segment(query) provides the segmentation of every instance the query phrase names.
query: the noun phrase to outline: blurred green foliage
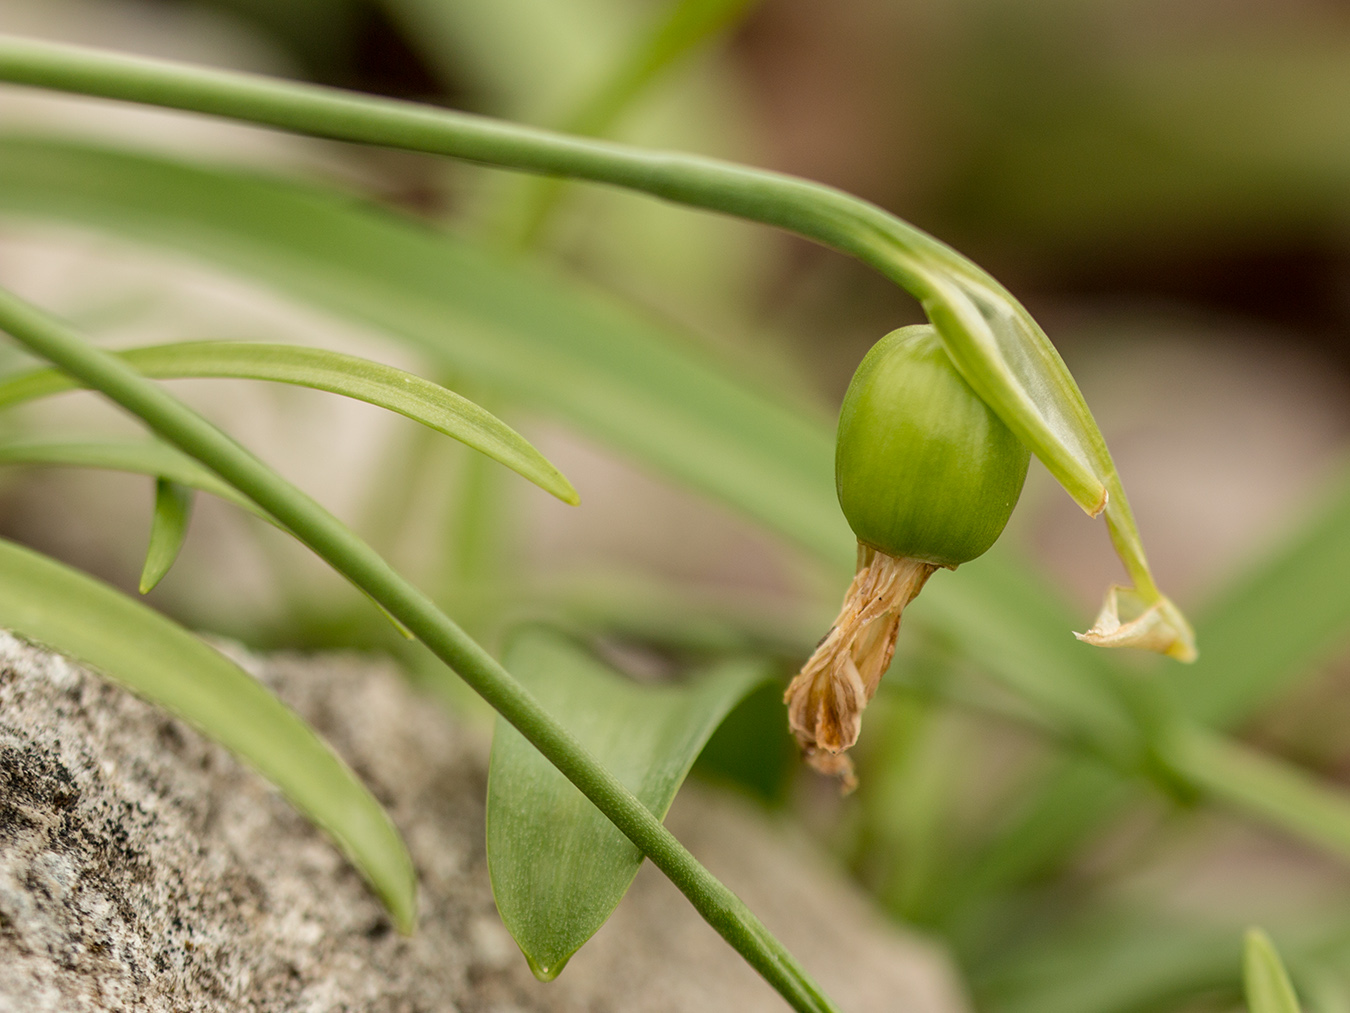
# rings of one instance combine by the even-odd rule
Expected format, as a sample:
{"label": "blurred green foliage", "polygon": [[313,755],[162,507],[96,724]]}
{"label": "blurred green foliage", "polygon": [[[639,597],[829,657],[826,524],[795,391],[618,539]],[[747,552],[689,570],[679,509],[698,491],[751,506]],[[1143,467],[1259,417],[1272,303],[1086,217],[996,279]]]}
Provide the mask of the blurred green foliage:
{"label": "blurred green foliage", "polygon": [[[773,163],[861,191],[968,251],[1035,307],[1164,298],[1179,316],[1219,308],[1231,321],[1274,321],[1330,364],[1345,363],[1350,241],[1345,225],[1350,161],[1350,17],[1333,3],[1182,6],[1149,0],[964,0],[958,3],[637,3],[614,0],[201,0],[250,26],[314,79],[672,148]],[[487,637],[540,614],[593,642],[625,644],[660,660],[663,675],[747,651],[788,669],[808,653],[848,568],[849,541],[829,489],[830,413],[865,345],[917,313],[840,261],[745,226],[608,191],[539,183],[421,159],[361,164],[370,201],[396,197],[398,215],[359,204],[321,180],[273,181],[225,166],[179,167],[149,152],[107,153],[79,143],[1,138],[0,209],[8,217],[77,223],[191,255],[402,339],[500,414],[553,417],[665,480],[730,506],[779,539],[788,593],[706,587],[634,567],[543,567],[517,550],[529,538],[512,490],[474,458],[452,457],[409,436],[385,458],[409,462],[368,520],[391,539],[411,520],[426,472],[451,473],[434,500],[438,549],[417,552],[413,566],[454,614]],[[1296,730],[1275,744],[1254,733],[1258,719],[1301,693],[1331,699],[1350,635],[1350,485],[1329,481],[1293,528],[1260,543],[1207,600],[1194,603],[1201,660],[1188,671],[1095,653],[1067,636],[1087,623],[1015,545],[934,581],[907,617],[901,647],[860,745],[861,791],[845,804],[824,798],[792,770],[774,689],[751,694],[713,736],[694,771],[803,816],[887,911],[950,946],[981,1013],[1192,1013],[1239,1008],[1242,930],[1255,920],[1272,927],[1309,1013],[1350,1012],[1350,922],[1345,913],[1350,822],[1343,739],[1314,750]],[[429,670],[361,601],[322,609],[299,601],[256,641],[381,647]]]}

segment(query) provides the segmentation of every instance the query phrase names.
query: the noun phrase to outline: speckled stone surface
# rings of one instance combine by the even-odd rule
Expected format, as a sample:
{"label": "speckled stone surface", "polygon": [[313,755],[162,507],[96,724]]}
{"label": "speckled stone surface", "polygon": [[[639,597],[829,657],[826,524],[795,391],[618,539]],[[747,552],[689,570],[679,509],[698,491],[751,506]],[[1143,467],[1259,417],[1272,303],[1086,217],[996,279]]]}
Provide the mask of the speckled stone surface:
{"label": "speckled stone surface", "polygon": [[[648,866],[614,917],[553,984],[535,982],[494,912],[482,843],[486,741],[456,727],[410,693],[392,669],[354,657],[240,659],[321,730],[389,807],[413,851],[421,883],[421,922],[413,938],[399,936],[339,853],[256,776],[185,726],[66,661],[0,633],[0,1013],[79,1011],[307,1013],[487,1013],[783,1010],[786,1006],[695,914],[669,883]],[[737,799],[687,788],[669,821],[676,833],[762,916],[849,1012],[959,1013],[966,1008],[939,953],[886,927],[805,845]]]}

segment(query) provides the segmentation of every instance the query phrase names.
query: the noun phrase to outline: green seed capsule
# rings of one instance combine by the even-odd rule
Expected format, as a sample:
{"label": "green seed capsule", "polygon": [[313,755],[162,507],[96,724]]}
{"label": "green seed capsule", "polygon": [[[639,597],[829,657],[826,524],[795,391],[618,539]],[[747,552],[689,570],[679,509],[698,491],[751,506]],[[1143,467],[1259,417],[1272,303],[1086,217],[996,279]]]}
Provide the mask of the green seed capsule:
{"label": "green seed capsule", "polygon": [[1002,532],[1021,493],[1030,453],[960,376],[931,327],[915,326],[896,330],[880,340],[861,361],[845,396],[839,421],[836,460],[836,485],[841,508],[860,542],[891,556],[911,558],[950,568],[984,554]]}
{"label": "green seed capsule", "polygon": [[1019,496],[1029,462],[1029,452],[960,376],[930,326],[903,328],[884,337],[863,359],[846,394],[840,417],[836,461],[837,490],[843,511],[860,542],[858,568],[835,623],[785,692],[789,725],[809,763],[821,772],[839,777],[846,792],[856,784],[847,751],[858,739],[862,714],[892,659],[903,611],[938,567],[955,567],[984,553],[1000,535]]}

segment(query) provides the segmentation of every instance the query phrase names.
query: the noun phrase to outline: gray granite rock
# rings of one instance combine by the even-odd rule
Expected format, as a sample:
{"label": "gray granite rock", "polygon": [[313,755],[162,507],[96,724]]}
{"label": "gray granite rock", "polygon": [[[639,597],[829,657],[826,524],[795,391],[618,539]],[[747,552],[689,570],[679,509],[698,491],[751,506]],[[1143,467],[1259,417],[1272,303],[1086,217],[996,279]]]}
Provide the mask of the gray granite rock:
{"label": "gray granite rock", "polygon": [[[615,916],[554,983],[535,982],[495,913],[486,872],[483,826],[486,742],[414,697],[389,667],[355,657],[240,659],[321,730],[386,804],[409,841],[421,882],[421,920],[415,936],[400,937],[339,853],[255,775],[181,723],[64,660],[0,633],[0,1013],[79,1011],[307,1013],[522,1013],[526,1011],[765,1011],[785,1009],[781,1001],[697,916],[670,884],[648,866]],[[850,1012],[960,1013],[965,1007],[940,953],[886,926],[807,846],[742,800],[687,788],[670,819],[674,831],[748,902]]]}

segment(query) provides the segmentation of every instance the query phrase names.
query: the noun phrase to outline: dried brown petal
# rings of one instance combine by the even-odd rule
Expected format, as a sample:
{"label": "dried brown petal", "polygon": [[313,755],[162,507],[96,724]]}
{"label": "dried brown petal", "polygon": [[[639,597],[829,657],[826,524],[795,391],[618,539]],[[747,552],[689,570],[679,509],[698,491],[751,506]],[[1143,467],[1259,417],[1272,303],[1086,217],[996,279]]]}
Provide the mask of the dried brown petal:
{"label": "dried brown petal", "polygon": [[840,777],[846,793],[856,786],[852,765],[845,753],[858,739],[863,711],[892,660],[904,608],[918,594],[937,565],[912,559],[894,557],[860,545],[859,566],[834,625],[790,685],[785,694],[790,727],[809,764],[823,773]]}

